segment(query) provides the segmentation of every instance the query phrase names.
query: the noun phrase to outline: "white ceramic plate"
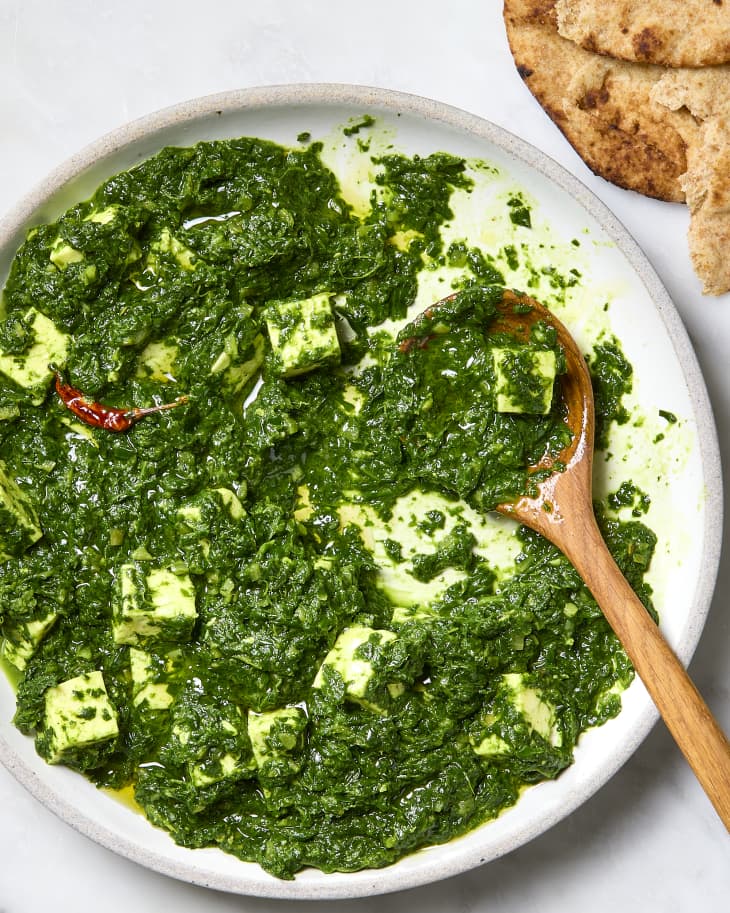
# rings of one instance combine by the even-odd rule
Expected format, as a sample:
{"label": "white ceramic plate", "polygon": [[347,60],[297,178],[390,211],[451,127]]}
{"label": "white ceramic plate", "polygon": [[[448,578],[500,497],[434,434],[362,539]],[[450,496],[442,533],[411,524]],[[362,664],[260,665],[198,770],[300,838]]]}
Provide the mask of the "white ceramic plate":
{"label": "white ceramic plate", "polygon": [[[253,135],[293,145],[303,130],[326,140],[333,163],[347,169],[347,159],[339,160],[340,126],[371,113],[399,151],[424,154],[441,150],[495,164],[503,187],[522,188],[534,205],[536,228],[563,250],[577,237],[576,259],[584,279],[562,315],[586,349],[598,330],[604,302],[609,302],[608,327],[619,337],[636,374],[635,408],[648,418],[642,431],[630,426],[613,441],[619,461],[597,463],[595,485],[605,492],[625,470],[651,469],[653,505],[647,520],[662,535],[651,575],[665,636],[685,663],[690,659],[704,625],[719,563],[721,528],[721,478],[716,433],[704,383],[683,325],[656,274],[626,230],[584,186],[536,149],[482,119],[422,98],[358,87],[327,85],[266,88],[231,92],[181,104],[127,125],[86,148],[56,171],[0,223],[0,283],[4,282],[12,257],[28,226],[57,218],[71,203],[89,196],[102,180],[171,144],[182,145],[205,139]],[[46,766],[37,756],[32,742],[13,728],[14,696],[8,683],[0,678],[0,761],[42,802],[75,828],[112,850],[153,869],[190,882],[240,894],[301,899],[354,897],[399,890],[448,877],[503,855],[546,830],[585,801],[629,758],[656,720],[656,712],[638,681],[625,693],[622,714],[604,726],[585,734],[577,747],[575,763],[556,780],[533,787],[502,817],[449,844],[418,852],[383,870],[327,875],[310,869],[285,882],[217,850],[189,850],[176,846],[169,836],[68,769]],[[651,437],[665,426],[657,417],[660,408],[680,417],[660,448],[650,446]]]}

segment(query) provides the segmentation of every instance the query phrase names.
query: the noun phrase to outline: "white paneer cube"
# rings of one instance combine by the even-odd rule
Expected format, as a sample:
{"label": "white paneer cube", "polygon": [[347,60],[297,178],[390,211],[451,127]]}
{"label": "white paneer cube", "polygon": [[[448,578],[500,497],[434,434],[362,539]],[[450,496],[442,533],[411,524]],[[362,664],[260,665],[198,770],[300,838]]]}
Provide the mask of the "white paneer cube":
{"label": "white paneer cube", "polygon": [[[325,680],[325,669],[329,668],[340,676],[344,683],[346,697],[350,700],[370,709],[378,711],[383,710],[377,703],[367,698],[368,691],[376,671],[368,660],[356,655],[359,649],[369,641],[381,645],[396,639],[396,634],[388,630],[375,629],[365,626],[353,626],[348,628],[339,636],[320,667],[312,686],[317,689],[322,687]],[[403,686],[396,684],[386,686],[392,698],[403,692]]]}
{"label": "white paneer cube", "polygon": [[0,562],[12,557],[20,555],[43,536],[37,514],[30,500],[7,471],[4,463],[0,460]]}
{"label": "white paneer cube", "polygon": [[555,351],[522,346],[517,348],[495,348],[491,351],[496,380],[496,408],[498,412],[507,413],[548,414],[550,410],[557,367]]}
{"label": "white paneer cube", "polygon": [[101,671],[94,671],[68,680],[48,689],[45,695],[45,714],[44,733],[48,763],[61,763],[71,753],[77,750],[92,747],[116,738],[119,734],[116,712],[109,699]]}
{"label": "white paneer cube", "polygon": [[274,357],[279,366],[280,372],[285,378],[302,374],[327,364],[339,363],[341,352],[330,301],[330,294],[322,293],[306,299],[272,305],[267,309],[266,321]]}
{"label": "white paneer cube", "polygon": [[23,320],[32,330],[34,338],[30,348],[22,354],[0,353],[0,371],[21,387],[31,392],[33,404],[42,403],[54,374],[48,365],[52,363],[63,364],[67,356],[68,336],[58,330],[52,321],[34,308],[30,308],[23,316]]}
{"label": "white paneer cube", "polygon": [[144,706],[151,710],[167,710],[173,702],[174,698],[167,683],[159,680],[160,676],[160,665],[164,666],[163,672],[172,672],[175,664],[175,659],[179,659],[179,651],[173,651],[160,661],[156,661],[152,654],[138,648],[131,647],[129,651],[132,684],[133,702],[135,706]]}
{"label": "white paneer cube", "polygon": [[248,733],[251,743],[254,759],[261,775],[268,776],[279,776],[297,772],[301,766],[301,760],[294,756],[301,745],[302,736],[307,720],[304,710],[296,705],[259,713],[249,710],[248,715]]}
{"label": "white paneer cube", "polygon": [[5,635],[0,652],[2,657],[20,671],[24,670],[28,661],[36,651],[41,642],[58,618],[58,612],[51,611],[42,617],[14,624],[6,624]]}
{"label": "white paneer cube", "polygon": [[538,690],[525,683],[522,673],[511,673],[503,675],[503,681],[510,693],[511,700],[523,717],[538,734],[553,746],[558,747],[562,744],[562,735],[557,725],[555,707],[544,699]]}
{"label": "white paneer cube", "polygon": [[490,712],[483,717],[483,732],[471,737],[472,748],[477,755],[488,758],[498,758],[510,754],[514,749],[515,732],[522,732],[518,739],[529,733],[535,733],[553,748],[560,748],[563,740],[556,709],[526,677],[524,673],[508,673],[501,676]]}
{"label": "white paneer cube", "polygon": [[112,620],[114,641],[119,644],[142,645],[151,642],[179,642],[189,640],[197,617],[194,587],[187,573],[177,574],[167,569],[155,568],[146,571],[140,563],[122,565],[117,576],[117,588]]}

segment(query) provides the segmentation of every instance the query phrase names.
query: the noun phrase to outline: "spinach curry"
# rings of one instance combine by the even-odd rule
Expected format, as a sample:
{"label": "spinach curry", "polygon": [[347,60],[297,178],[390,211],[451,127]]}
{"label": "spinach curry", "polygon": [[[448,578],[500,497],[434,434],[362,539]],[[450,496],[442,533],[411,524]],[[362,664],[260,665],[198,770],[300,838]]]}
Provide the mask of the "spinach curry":
{"label": "spinach curry", "polygon": [[[465,161],[446,155],[373,157],[375,180],[368,213],[355,215],[315,143],[291,150],[265,140],[244,138],[170,149],[111,179],[54,223],[33,228],[14,260],[4,293],[0,346],[0,620],[4,659],[17,678],[16,726],[34,737],[44,759],[80,770],[100,787],[130,789],[149,820],[187,847],[217,846],[286,879],[306,865],[338,872],[387,865],[407,853],[468,831],[514,803],[525,786],[557,775],[570,763],[579,733],[615,715],[633,670],[569,561],[536,534],[516,528],[509,571],[496,569],[472,519],[524,490],[528,465],[566,440],[558,385],[563,357],[545,326],[524,346],[486,333],[505,281],[487,252],[440,240],[454,190],[470,191]],[[405,319],[425,266],[446,263],[461,268],[454,299],[420,327],[428,344],[399,346],[392,328]],[[607,503],[600,520],[612,553],[648,606],[644,577],[656,539],[638,519],[622,523]],[[611,341],[591,354],[604,445],[632,382],[618,345]],[[72,413],[54,387],[54,370],[59,384],[118,411],[183,400],[117,434]],[[528,230],[529,207],[505,202]]]}

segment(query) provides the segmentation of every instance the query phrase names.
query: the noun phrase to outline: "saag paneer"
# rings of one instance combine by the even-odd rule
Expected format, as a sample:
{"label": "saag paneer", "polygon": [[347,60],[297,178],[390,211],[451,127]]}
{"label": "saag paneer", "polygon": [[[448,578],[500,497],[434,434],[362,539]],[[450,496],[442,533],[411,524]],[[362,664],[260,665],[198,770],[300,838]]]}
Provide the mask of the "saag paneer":
{"label": "saag paneer", "polygon": [[[4,659],[17,676],[17,727],[32,736],[45,760],[74,767],[103,788],[131,788],[144,814],[186,847],[217,846],[286,879],[306,865],[334,872],[386,865],[420,847],[448,840],[501,813],[528,784],[556,776],[571,763],[579,733],[616,714],[633,670],[570,562],[539,536],[520,528],[509,573],[498,569],[470,519],[525,490],[527,466],[566,441],[559,382],[563,354],[545,327],[526,344],[488,334],[505,281],[489,254],[465,242],[444,248],[439,229],[452,218],[451,196],[472,186],[465,161],[449,155],[373,157],[375,180],[368,213],[356,215],[314,143],[293,150],[259,139],[243,138],[168,149],[110,180],[54,223],[32,228],[12,265],[3,298],[0,350],[0,620]],[[454,298],[426,326],[429,344],[399,347],[393,331],[415,301],[420,272],[441,263],[459,269]],[[639,520],[625,523],[607,503],[601,519],[611,550],[648,606],[650,595],[644,579],[656,538]],[[605,441],[631,379],[612,340],[591,354]],[[61,377],[89,402],[123,411],[181,401],[119,433],[88,423],[59,397],[53,378]],[[529,208],[509,202],[516,224],[530,230]],[[404,503],[411,504],[407,535],[393,533]],[[386,567],[413,583],[391,587]]]}

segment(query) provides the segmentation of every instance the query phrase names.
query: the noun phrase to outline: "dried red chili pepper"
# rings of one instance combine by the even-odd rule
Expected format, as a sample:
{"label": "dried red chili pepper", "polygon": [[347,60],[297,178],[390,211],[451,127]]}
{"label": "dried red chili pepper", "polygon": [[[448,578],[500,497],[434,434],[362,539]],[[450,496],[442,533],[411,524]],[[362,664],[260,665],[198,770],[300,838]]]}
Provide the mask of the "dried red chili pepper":
{"label": "dried red chili pepper", "polygon": [[58,371],[55,371],[55,388],[59,397],[66,407],[78,418],[89,426],[99,428],[113,432],[125,432],[147,415],[171,409],[183,404],[189,400],[187,396],[178,397],[175,401],[167,404],[145,408],[139,408],[135,407],[126,409],[105,406],[97,402],[91,401],[78,389],[65,382]]}

